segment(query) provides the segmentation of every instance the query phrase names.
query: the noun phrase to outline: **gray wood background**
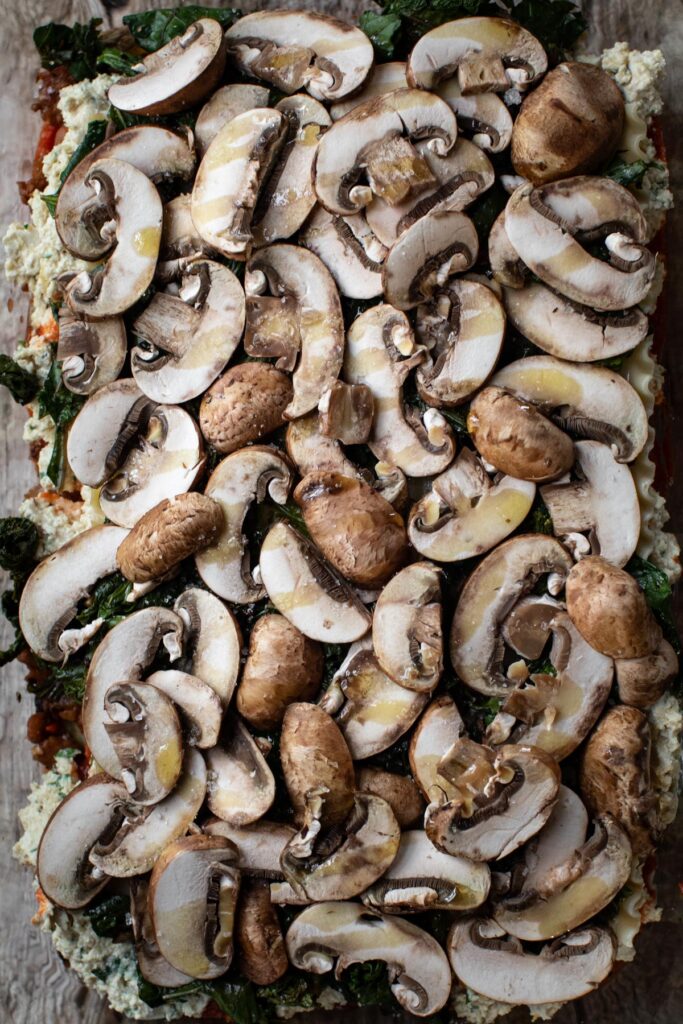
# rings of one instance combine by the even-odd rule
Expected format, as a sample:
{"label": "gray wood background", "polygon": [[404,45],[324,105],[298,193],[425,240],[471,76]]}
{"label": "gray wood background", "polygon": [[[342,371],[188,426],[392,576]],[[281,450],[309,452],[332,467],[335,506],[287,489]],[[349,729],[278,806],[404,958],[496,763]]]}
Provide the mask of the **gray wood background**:
{"label": "gray wood background", "polygon": [[[18,834],[17,811],[24,802],[31,779],[37,775],[24,734],[32,700],[25,696],[21,668],[15,665],[4,669],[0,694],[0,1024],[112,1024],[117,1018],[93,994],[86,991],[51,950],[48,939],[29,924],[34,910],[29,876],[10,857],[10,849]],[[659,415],[674,439],[682,436],[680,422],[683,409],[683,363],[679,353],[683,308],[683,198],[681,194],[683,155],[683,0],[583,0],[591,24],[590,41],[598,48],[624,38],[638,48],[662,47],[668,60],[664,125],[669,161],[676,185],[677,211],[670,217],[667,230],[669,285],[666,298],[668,386],[668,402]],[[680,951],[683,947],[683,897],[679,888],[683,832],[680,824],[667,835],[659,860],[660,901],[665,911],[663,924],[648,927],[638,941],[639,955],[634,963],[622,967],[598,993],[566,1008],[555,1020],[559,1024],[659,1024],[678,1024],[683,1018],[683,973],[680,969]],[[102,17],[106,26],[117,24],[126,11],[171,5],[171,0],[109,0],[0,0],[0,145],[2,152],[2,176],[0,182],[0,226],[26,215],[18,200],[15,182],[30,175],[30,161],[38,131],[38,118],[29,111],[37,62],[30,39],[33,27],[47,21],[83,21],[94,15]],[[21,437],[24,415],[2,388],[0,414],[4,428],[0,442],[0,515],[12,514],[34,480]],[[11,295],[3,276],[0,286],[2,350],[10,352],[25,328],[27,299],[19,291]],[[683,522],[683,444],[674,448],[669,495],[678,530]],[[355,15],[369,5],[362,0],[280,1],[276,6],[307,7],[341,15]],[[357,1024],[377,1022],[378,1014],[353,1012]],[[235,1],[234,5],[250,10],[272,4]],[[324,1015],[325,1021],[344,1020],[343,1015]]]}

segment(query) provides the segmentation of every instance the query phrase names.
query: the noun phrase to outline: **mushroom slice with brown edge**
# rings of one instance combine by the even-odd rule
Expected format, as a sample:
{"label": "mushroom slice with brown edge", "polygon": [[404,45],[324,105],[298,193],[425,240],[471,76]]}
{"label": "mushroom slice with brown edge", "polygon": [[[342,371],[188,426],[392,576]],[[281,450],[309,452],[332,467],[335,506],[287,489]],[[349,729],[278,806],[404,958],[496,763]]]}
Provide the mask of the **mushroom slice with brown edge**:
{"label": "mushroom slice with brown edge", "polygon": [[94,162],[85,179],[85,185],[93,189],[96,197],[89,210],[95,223],[100,224],[100,235],[109,241],[112,252],[103,266],[93,270],[82,270],[71,279],[65,290],[66,301],[72,311],[96,319],[112,317],[124,312],[138,301],[151,283],[155,272],[161,238],[162,204],[156,188],[144,173],[125,161],[109,158]]}
{"label": "mushroom slice with brown edge", "polygon": [[169,796],[151,808],[141,808],[131,805],[126,808],[119,827],[115,833],[106,835],[91,850],[89,859],[94,866],[109,875],[120,878],[143,874],[149,871],[169,844],[187,832],[204,801],[207,787],[207,774],[203,756],[190,746],[185,752],[182,771],[178,783]]}
{"label": "mushroom slice with brown edge", "polygon": [[371,793],[381,797],[388,802],[402,830],[414,827],[420,823],[425,809],[425,804],[416,784],[410,776],[388,771],[370,765],[360,767],[356,773],[356,781],[357,791],[361,793]]}
{"label": "mushroom slice with brown edge", "polygon": [[490,288],[480,282],[460,279],[452,279],[428,301],[417,308],[417,338],[428,348],[430,359],[417,367],[416,378],[420,397],[429,404],[437,407],[458,405],[464,401],[486,381],[493,371],[500,355],[505,329],[505,313],[501,302]]}
{"label": "mushroom slice with brown edge", "polygon": [[313,472],[302,479],[294,493],[294,499],[299,506],[312,539],[328,561],[347,579],[358,586],[372,589],[385,584],[405,561],[408,553],[407,536],[402,518],[382,496],[363,480],[328,472]]}
{"label": "mushroom slice with brown edge", "polygon": [[204,829],[207,834],[224,836],[237,847],[239,854],[239,865],[243,875],[250,878],[268,880],[275,879],[280,881],[283,877],[280,865],[280,857],[286,845],[295,834],[295,829],[284,823],[261,819],[243,826],[236,826],[217,818],[212,818],[205,824]]}
{"label": "mushroom slice with brown edge", "polygon": [[165,849],[154,866],[150,880],[148,902],[159,951],[174,968],[198,979],[217,978],[228,969],[232,960],[234,923],[240,880],[236,849],[230,841],[218,836],[193,835],[177,839]]}
{"label": "mushroom slice with brown edge", "polygon": [[290,376],[268,362],[252,361],[234,364],[204,393],[199,410],[199,425],[205,439],[220,453],[229,454],[246,447],[250,442],[259,441],[283,425],[285,410],[291,401],[293,390]]}
{"label": "mushroom slice with brown edge", "polygon": [[183,624],[181,619],[168,608],[150,607],[132,613],[112,628],[98,646],[91,661],[87,676],[82,711],[82,726],[86,741],[96,763],[112,777],[121,778],[121,764],[107,732],[108,715],[105,710],[105,697],[111,686],[122,680],[133,682],[141,679],[162,646],[173,661],[181,654]]}
{"label": "mushroom slice with brown edge", "polygon": [[490,383],[507,389],[521,397],[536,404],[561,428],[576,436],[600,441],[613,447],[617,462],[630,462],[640,453],[646,444],[648,433],[647,415],[640,397],[631,385],[619,374],[607,368],[566,362],[547,355],[538,355],[517,360],[497,371]]}
{"label": "mushroom slice with brown edge", "polygon": [[118,109],[134,114],[163,115],[177,113],[195,105],[213,90],[222,77],[226,55],[222,27],[215,19],[202,18],[189,25],[181,35],[176,36],[160,49],[145,56],[140,64],[133,67],[134,75],[120,79],[109,88],[108,97],[111,104]]}
{"label": "mushroom slice with brown edge", "polygon": [[375,913],[355,902],[320,903],[301,911],[289,928],[285,939],[290,961],[295,968],[322,975],[335,967],[335,977],[340,978],[344,970],[353,964],[380,960],[385,962],[391,991],[403,1010],[415,1016],[429,1018],[447,1003],[452,983],[452,977],[446,956],[437,941],[427,932],[408,921]]}
{"label": "mushroom slice with brown edge", "polygon": [[132,329],[139,342],[131,351],[131,370],[142,392],[155,401],[167,404],[184,403],[202,394],[222,371],[232,356],[241,339],[245,321],[245,301],[242,287],[232,271],[216,262],[208,260],[194,260],[183,273],[178,294],[156,291],[151,301],[133,323]]}
{"label": "mushroom slice with brown edge", "polygon": [[442,474],[434,478],[431,489],[411,508],[408,530],[409,541],[419,553],[438,562],[453,562],[477,556],[492,548],[519,527],[530,511],[536,491],[535,484],[508,476],[501,476],[495,482],[491,480],[479,458],[469,448],[463,448],[451,466]]}
{"label": "mushroom slice with brown edge", "polygon": [[79,602],[88,597],[99,580],[117,571],[116,552],[127,531],[115,526],[104,525],[90,529],[75,537],[38,564],[29,577],[22,591],[19,606],[19,622],[24,639],[34,653],[47,662],[63,662],[88,641],[102,624],[102,619],[96,619],[83,629],[69,629],[70,624],[77,614]]}
{"label": "mushroom slice with brown edge", "polygon": [[242,641],[239,625],[229,609],[213,594],[201,588],[186,589],[176,600],[173,609],[183,622],[183,654],[178,663],[179,668],[192,674],[211,686],[225,708],[230,703],[240,670],[240,656]]}
{"label": "mushroom slice with brown edge", "polygon": [[443,667],[443,650],[440,570],[428,562],[416,562],[399,571],[383,589],[375,605],[372,630],[373,647],[380,666],[394,681],[407,688],[422,692],[430,692],[438,683]]}
{"label": "mushroom slice with brown edge", "polygon": [[122,318],[116,317],[97,320],[90,320],[85,317],[76,316],[63,305],[59,312],[59,339],[55,358],[62,364],[62,380],[68,390],[80,395],[89,395],[101,387],[115,381],[122,369],[127,355],[126,330]]}
{"label": "mushroom slice with brown edge", "polygon": [[323,651],[319,644],[305,636],[281,615],[265,614],[255,622],[250,634],[249,649],[236,696],[235,706],[240,715],[254,728],[267,731],[279,727],[288,705],[296,701],[309,701],[314,699],[322,684],[324,661]]}
{"label": "mushroom slice with brown edge", "polygon": [[213,814],[232,825],[239,826],[248,825],[267,813],[274,800],[275,786],[273,775],[254,739],[239,719],[226,717],[217,745],[205,752],[210,779],[207,796],[209,807]]}
{"label": "mushroom slice with brown edge", "polygon": [[657,702],[679,674],[679,660],[675,650],[667,640],[663,638],[652,653],[641,658],[619,659],[615,662],[617,684],[620,700],[624,703],[641,709],[648,708]]}
{"label": "mushroom slice with brown edge", "polygon": [[195,258],[202,256],[209,257],[216,252],[200,236],[192,220],[191,213],[191,194],[183,193],[164,204],[162,232],[159,257],[155,273],[155,280],[162,284],[173,283]]}
{"label": "mushroom slice with brown edge", "polygon": [[140,432],[145,430],[154,405],[142,394],[132,377],[105,384],[90,395],[71,424],[67,439],[66,452],[70,468],[79,482],[91,487],[98,487],[108,479],[119,467],[136,441]]}
{"label": "mushroom slice with brown edge", "polygon": [[221,129],[233,118],[255,108],[268,108],[269,90],[265,87],[250,83],[232,83],[218,88],[203,105],[197,117],[194,130],[199,157],[203,157],[210,144]]}
{"label": "mushroom slice with brown edge", "polygon": [[445,853],[467,857],[474,861],[496,860],[505,857],[522,845],[545,825],[556,802],[561,779],[559,767],[553,758],[538,748],[522,745],[509,744],[496,751],[461,737],[444,755],[439,764],[439,771],[454,786],[455,794],[444,803],[429,805],[425,817],[425,831],[434,845]]}
{"label": "mushroom slice with brown edge", "polygon": [[[353,214],[369,205],[373,197],[380,197],[391,206],[434,185],[435,179],[425,158],[412,143],[417,140],[428,142],[430,149],[438,156],[446,156],[455,144],[457,129],[455,116],[447,104],[438,97],[420,90],[402,89],[369,100],[356,107],[332,125],[320,141],[316,157],[315,176],[316,193],[321,204],[332,213],[343,215]],[[360,184],[364,176],[368,183]]]}
{"label": "mushroom slice with brown edge", "polygon": [[323,435],[339,440],[346,444],[359,444],[367,442],[371,429],[374,412],[374,403],[372,393],[366,385],[350,385],[336,380],[323,395],[319,403],[320,428]]}
{"label": "mushroom slice with brown edge", "polygon": [[302,11],[275,10],[252,13],[237,20],[226,32],[228,52],[238,69],[250,77],[267,81],[289,95],[303,87],[318,100],[333,101],[352,93],[362,85],[373,63],[373,46],[361,30],[333,17]]}
{"label": "mushroom slice with brown edge", "polygon": [[427,477],[443,472],[453,459],[455,444],[449,426],[436,410],[428,410],[421,419],[416,411],[404,409],[402,387],[410,370],[424,359],[424,352],[416,347],[409,321],[405,314],[387,304],[381,304],[364,311],[348,329],[343,374],[347,383],[367,385],[373,394],[375,413],[368,445],[377,459],[401,470],[409,477]]}
{"label": "mushroom slice with brown edge", "polygon": [[330,108],[330,114],[333,121],[338,120],[360,104],[381,95],[400,89],[404,89],[408,87],[405,75],[405,61],[393,61],[374,65],[366,78],[360,91],[355,93],[351,98],[334,103]]}
{"label": "mushroom slice with brown edge", "polygon": [[409,82],[418,88],[432,89],[444,78],[456,75],[463,95],[491,92],[504,92],[512,87],[521,91],[526,89],[545,73],[547,66],[547,57],[539,41],[528,31],[514,21],[493,17],[470,17],[450,21],[424,34],[413,48],[408,59],[407,76]]}
{"label": "mushroom slice with brown edge", "polygon": [[437,850],[423,830],[402,832],[397,856],[380,880],[374,883],[361,897],[363,904],[373,909],[392,914],[443,910],[464,911],[480,906],[487,899],[490,883],[490,872],[487,864],[477,864],[464,857],[453,856]]}
{"label": "mushroom slice with brown edge", "polygon": [[551,624],[554,617],[562,608],[561,603],[549,595],[531,595],[520,598],[502,623],[501,634],[505,643],[521,657],[531,661],[540,659],[551,635]]}
{"label": "mushroom slice with brown edge", "polygon": [[517,601],[532,590],[541,576],[550,573],[556,574],[562,580],[567,577],[573,563],[570,553],[555,539],[541,534],[529,534],[515,537],[501,544],[486,556],[469,577],[460,595],[451,626],[450,649],[452,663],[458,677],[469,687],[490,697],[508,695],[515,684],[502,671],[502,652],[499,637],[501,624]]}
{"label": "mushroom slice with brown edge", "polygon": [[245,259],[252,245],[251,223],[261,189],[285,140],[286,120],[279,111],[267,108],[255,108],[237,116],[223,126],[210,144],[199,166],[193,188],[191,204],[192,221],[204,241],[228,258]]}
{"label": "mushroom slice with brown edge", "polygon": [[277,609],[282,614],[307,637],[329,643],[349,643],[362,637],[370,628],[370,617],[354,590],[326,563],[310,541],[283,521],[274,525],[265,537],[261,549],[259,565],[262,581],[268,596]]}
{"label": "mushroom slice with brown edge", "polygon": [[322,395],[338,376],[342,366],[344,347],[344,325],[340,301],[334,280],[324,264],[314,254],[296,246],[282,244],[268,247],[257,252],[249,262],[245,276],[245,290],[249,301],[251,297],[263,295],[267,288],[274,297],[291,298],[295,304],[300,342],[300,354],[293,376],[294,396],[284,412],[285,419],[296,419],[316,407]]}
{"label": "mushroom slice with brown edge", "polygon": [[575,533],[586,533],[594,551],[611,563],[621,567],[626,564],[635,551],[640,533],[641,517],[637,490],[630,467],[616,461],[610,447],[597,441],[577,441],[574,446],[575,457],[574,482],[549,484],[540,489],[541,496],[550,514],[555,535],[559,537]]}
{"label": "mushroom slice with brown edge", "polygon": [[609,814],[595,819],[593,835],[561,864],[554,866],[545,876],[536,879],[536,888],[523,886],[519,894],[507,897],[494,904],[493,916],[498,924],[510,934],[522,940],[541,941],[555,938],[583,924],[610,903],[629,878],[632,865],[631,845],[625,832]]}
{"label": "mushroom slice with brown edge", "polygon": [[448,210],[433,210],[418,220],[399,237],[384,261],[382,275],[385,297],[390,304],[402,310],[411,309],[432,298],[435,292],[446,283],[451,275],[469,270],[476,260],[478,251],[477,231],[472,221],[463,212]]}
{"label": "mushroom slice with brown edge", "polygon": [[454,971],[461,984],[489,1000],[516,1005],[560,1004],[590,994],[607,976],[613,967],[616,949],[614,937],[609,929],[591,927],[576,931],[543,947],[539,954],[525,951],[520,941],[507,935],[504,929],[490,919],[475,918],[454,924],[448,938],[448,954]]}
{"label": "mushroom slice with brown edge", "polygon": [[148,676],[146,682],[164,694],[175,704],[181,715],[185,728],[187,742],[201,749],[212,747],[217,743],[223,715],[223,707],[218,696],[209,684],[191,674],[175,669],[157,671]]}
{"label": "mushroom slice with brown edge", "polygon": [[140,973],[145,980],[161,988],[180,988],[193,980],[190,976],[174,968],[160,953],[156,939],[148,904],[149,879],[145,877],[132,877],[129,882],[131,901],[130,915],[135,943],[135,955]]}
{"label": "mushroom slice with brown edge", "polygon": [[426,704],[427,694],[408,689],[395,682],[381,669],[368,638],[351,646],[346,657],[334,675],[330,685],[320,699],[320,707],[331,715],[341,730],[354,760],[362,760],[389,748],[410,728]]}
{"label": "mushroom slice with brown edge", "polygon": [[315,411],[293,421],[288,425],[285,438],[287,453],[296,466],[302,478],[312,472],[321,471],[336,472],[346,477],[359,476],[358,468],[344,453],[338,441],[322,433],[319,412]]}
{"label": "mushroom slice with brown edge", "polygon": [[506,311],[513,326],[527,338],[550,355],[575,362],[589,362],[616,357],[632,350],[645,338],[648,330],[648,319],[638,307],[615,313],[601,313],[556,293],[540,282],[530,282],[523,287],[505,288],[503,293]]}
{"label": "mushroom slice with brown edge", "polygon": [[370,299],[382,294],[381,265],[388,251],[370,230],[364,212],[343,217],[330,213],[321,206],[316,206],[299,235],[299,243],[317,255],[332,275],[341,294],[349,298]]}
{"label": "mushroom slice with brown edge", "polygon": [[104,700],[106,716],[104,727],[121,766],[121,778],[131,799],[137,804],[146,805],[155,804],[169,795],[177,783],[182,767],[182,736],[180,723],[171,698],[151,685],[137,681],[116,683],[107,690]]}
{"label": "mushroom slice with brown edge", "polygon": [[204,582],[220,597],[241,604],[247,604],[260,599],[264,594],[263,587],[254,579],[246,537],[243,531],[245,518],[253,502],[263,502],[268,495],[278,504],[286,502],[291,479],[291,469],[282,454],[273,448],[254,445],[232,453],[220,462],[212,474],[205,488],[205,495],[215,501],[222,510],[224,523],[213,544],[198,552],[195,558],[197,569]]}
{"label": "mushroom slice with brown edge", "polygon": [[287,125],[286,141],[260,195],[252,223],[255,246],[260,247],[292,236],[299,230],[316,203],[313,169],[319,139],[332,122],[324,105],[304,94],[283,98],[275,107],[284,117]]}
{"label": "mushroom slice with brown edge", "polygon": [[248,979],[258,985],[271,985],[287,971],[289,965],[282,932],[277,912],[271,901],[268,883],[251,880],[242,884],[236,922],[235,933],[239,969]]}
{"label": "mushroom slice with brown edge", "polygon": [[505,210],[502,210],[491,226],[488,239],[488,255],[494,282],[512,289],[522,289],[529,281],[529,271],[510,241],[505,230]]}
{"label": "mushroom slice with brown edge", "polygon": [[128,797],[125,787],[102,774],[96,774],[79,785],[61,801],[50,817],[41,836],[37,854],[37,868],[38,884],[47,898],[57,906],[69,910],[75,910],[86,906],[109,881],[109,876],[94,870],[88,859],[89,850],[120,821],[122,816],[121,808]]}
{"label": "mushroom slice with brown edge", "polygon": [[88,183],[88,175],[95,162],[113,158],[131,165],[155,183],[174,178],[188,179],[194,171],[195,159],[190,136],[185,137],[159,125],[146,124],[125,128],[98,146],[77,163],[61,187],[55,211],[55,226],[63,244],[71,253],[85,260],[96,261],[112,248],[113,239],[109,233],[101,233],[103,218],[107,211],[100,209],[98,199],[93,200],[92,189]]}
{"label": "mushroom slice with brown edge", "polygon": [[511,115],[502,99],[493,93],[464,94],[456,78],[451,78],[440,83],[435,91],[453,110],[456,115],[459,130],[471,136],[473,144],[484,150],[494,153],[503,152],[511,142],[513,130],[513,124]]}
{"label": "mushroom slice with brown edge", "polygon": [[455,787],[449,779],[440,773],[441,761],[444,752],[450,749],[465,732],[465,727],[455,702],[449,696],[439,696],[431,702],[422,716],[411,738],[409,753],[411,771],[426,800],[431,804],[439,804],[455,796]]}

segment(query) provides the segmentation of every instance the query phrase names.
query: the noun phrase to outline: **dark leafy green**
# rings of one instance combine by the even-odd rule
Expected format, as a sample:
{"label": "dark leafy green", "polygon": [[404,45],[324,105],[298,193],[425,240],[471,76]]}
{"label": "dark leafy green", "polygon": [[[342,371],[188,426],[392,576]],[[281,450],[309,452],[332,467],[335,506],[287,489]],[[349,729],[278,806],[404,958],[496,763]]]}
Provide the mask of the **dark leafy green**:
{"label": "dark leafy green", "polygon": [[5,354],[0,354],[0,385],[4,385],[10,392],[14,400],[21,405],[25,405],[35,397],[40,385],[36,377],[19,365],[16,361]]}
{"label": "dark leafy green", "polygon": [[34,523],[25,517],[16,516],[0,519],[0,566],[7,571],[14,573],[27,570],[32,566],[39,539],[38,529]]}
{"label": "dark leafy green", "polygon": [[102,580],[98,583],[84,608],[79,613],[77,618],[80,625],[86,625],[98,618],[102,618],[107,622],[131,612],[134,607],[126,600],[132,589],[132,583],[124,578],[119,571]]}
{"label": "dark leafy green", "polygon": [[102,47],[99,29],[103,19],[93,18],[86,24],[77,23],[71,26],[51,22],[36,28],[33,34],[33,41],[40,55],[42,68],[51,69],[61,66],[66,66],[72,78],[77,81],[97,75],[97,63]]}
{"label": "dark leafy green", "polygon": [[552,519],[549,510],[541,498],[537,495],[522,532],[531,532],[552,535],[553,531]]}
{"label": "dark leafy green", "polygon": [[130,900],[126,895],[118,894],[104,898],[97,903],[88,907],[84,912],[96,934],[101,937],[114,938],[130,926]]}
{"label": "dark leafy green", "polygon": [[379,58],[390,58],[395,54],[402,27],[402,21],[400,16],[393,14],[383,14],[367,11],[361,15],[359,23],[361,28],[371,41]]}
{"label": "dark leafy green", "polygon": [[123,21],[133,36],[137,44],[149,52],[156,51],[175,37],[185,32],[189,25],[200,18],[211,18],[218,21],[226,29],[240,16],[240,11],[230,8],[215,8],[196,5],[189,5],[183,7],[152,10],[124,16]]}
{"label": "dark leafy green", "polygon": [[84,398],[69,391],[63,384],[60,363],[54,359],[47,377],[37,395],[39,416],[49,415],[55,424],[56,432],[52,455],[47,470],[48,477],[56,486],[60,485],[63,474],[65,429],[74,418],[84,403]]}
{"label": "dark leafy green", "polygon": [[258,1003],[257,996],[257,990],[251,982],[245,981],[223,981],[207,987],[207,991],[220,1010],[228,1015],[229,1019],[236,1024],[267,1024],[271,1019],[271,1013]]}
{"label": "dark leafy green", "polygon": [[350,965],[344,973],[342,980],[342,985],[348,995],[351,1002],[361,1006],[375,1006],[394,1010],[396,1004],[389,983],[386,962],[370,960],[365,962]]}
{"label": "dark leafy green", "polygon": [[25,647],[25,642],[19,626],[19,620],[18,616],[19,602],[24,577],[15,571],[12,575],[12,586],[5,591],[0,599],[0,609],[14,631],[14,638],[6,650],[0,650],[0,668],[14,660]]}
{"label": "dark leafy green", "polygon": [[651,162],[643,160],[637,160],[631,163],[620,160],[614,160],[604,173],[607,176],[624,186],[634,185],[637,188],[641,187],[644,175],[648,169],[652,166]]}
{"label": "dark leafy green", "polygon": [[133,70],[134,65],[139,62],[136,58],[125,52],[117,48],[106,47],[102,51],[97,60],[97,66],[99,70],[110,71],[118,73],[125,76],[133,76],[137,73]]}
{"label": "dark leafy green", "polygon": [[662,627],[665,637],[672,645],[678,654],[681,650],[681,643],[674,616],[672,602],[672,586],[665,572],[649,561],[638,556],[634,555],[628,563],[625,568],[636,580],[642,589],[646,600]]}

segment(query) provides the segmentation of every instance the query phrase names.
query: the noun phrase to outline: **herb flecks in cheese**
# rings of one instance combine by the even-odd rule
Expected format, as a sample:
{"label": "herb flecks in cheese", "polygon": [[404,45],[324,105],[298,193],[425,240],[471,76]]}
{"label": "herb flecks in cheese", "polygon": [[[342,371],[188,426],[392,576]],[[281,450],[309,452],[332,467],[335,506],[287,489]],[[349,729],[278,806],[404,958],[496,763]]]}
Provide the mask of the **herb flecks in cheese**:
{"label": "herb flecks in cheese", "polygon": [[74,501],[62,496],[46,493],[26,498],[18,510],[18,514],[31,520],[39,529],[40,539],[37,556],[41,558],[54,552],[76,536],[88,529],[102,525],[105,519],[99,504],[98,491],[86,486],[81,486],[81,501]]}

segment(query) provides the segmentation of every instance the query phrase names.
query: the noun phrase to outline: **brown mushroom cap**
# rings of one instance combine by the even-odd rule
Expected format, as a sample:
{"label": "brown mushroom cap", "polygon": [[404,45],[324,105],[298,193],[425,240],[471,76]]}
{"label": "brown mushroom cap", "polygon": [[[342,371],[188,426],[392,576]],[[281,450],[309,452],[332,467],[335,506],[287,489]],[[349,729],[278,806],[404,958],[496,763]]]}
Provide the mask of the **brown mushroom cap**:
{"label": "brown mushroom cap", "polygon": [[353,763],[346,743],[340,730],[332,718],[316,705],[299,702],[289,705],[284,716],[280,744],[281,762],[286,784],[298,824],[304,821],[307,809],[307,795],[313,792],[321,794],[323,804],[320,816],[323,829],[340,824],[348,815],[353,805],[355,786]]}
{"label": "brown mushroom cap", "polygon": [[423,815],[425,804],[417,786],[411,777],[368,766],[359,768],[356,778],[357,788],[360,793],[371,793],[384,799],[390,806],[401,828],[405,829],[416,825]]}
{"label": "brown mushroom cap", "polygon": [[615,668],[619,697],[623,703],[639,708],[647,708],[656,703],[677,676],[679,668],[679,660],[674,648],[666,639],[662,638],[656,649],[650,654],[642,658],[618,659],[615,663]]}
{"label": "brown mushroom cap", "polygon": [[632,576],[598,556],[589,556],[574,565],[567,578],[566,587],[567,610],[572,620],[589,644],[600,652],[616,659],[645,657],[655,651],[661,639],[661,630],[648,606],[642,591]]}
{"label": "brown mushroom cap", "polygon": [[292,397],[292,386],[290,378],[285,373],[268,363],[248,362],[232,367],[204,393],[199,414],[199,423],[203,436],[221,453],[230,453],[273,432],[284,423],[283,412]]}
{"label": "brown mushroom cap", "polygon": [[284,940],[276,910],[271,901],[268,881],[250,880],[242,886],[238,905],[235,935],[240,970],[249,980],[258,985],[271,985],[283,975],[289,966]]}
{"label": "brown mushroom cap", "polygon": [[194,492],[181,494],[171,499],[165,499],[146,513],[137,523],[126,537],[117,550],[117,560],[120,570],[127,579],[140,583],[156,579],[164,575],[186,558],[211,544],[215,539],[223,524],[223,511],[219,503],[205,495]]}

